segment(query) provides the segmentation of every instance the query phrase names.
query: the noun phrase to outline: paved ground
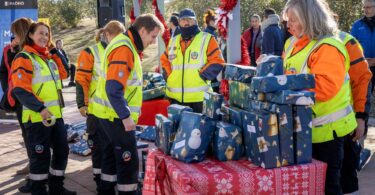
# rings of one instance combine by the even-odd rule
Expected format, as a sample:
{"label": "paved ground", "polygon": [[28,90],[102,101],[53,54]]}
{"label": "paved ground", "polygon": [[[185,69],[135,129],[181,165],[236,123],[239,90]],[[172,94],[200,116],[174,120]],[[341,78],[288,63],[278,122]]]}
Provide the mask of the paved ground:
{"label": "paved ground", "polygon": [[[15,172],[27,164],[26,152],[23,146],[21,132],[17,125],[7,124],[0,124],[0,195],[7,194],[19,194],[17,188],[23,184],[25,175],[15,175]],[[69,157],[68,167],[66,173],[65,186],[69,189],[74,190],[83,195],[95,194],[95,185],[92,179],[91,161],[90,157],[82,157],[74,154],[70,154]],[[370,161],[364,169],[359,173],[360,193],[363,195],[368,195],[375,194],[375,158],[373,155]],[[64,111],[64,116],[67,123],[83,120],[77,111],[75,103],[75,97],[74,88],[66,88],[63,90],[65,101],[67,106]],[[369,135],[365,145],[375,153],[375,127],[371,127],[369,130]],[[375,125],[375,120],[371,123]]]}

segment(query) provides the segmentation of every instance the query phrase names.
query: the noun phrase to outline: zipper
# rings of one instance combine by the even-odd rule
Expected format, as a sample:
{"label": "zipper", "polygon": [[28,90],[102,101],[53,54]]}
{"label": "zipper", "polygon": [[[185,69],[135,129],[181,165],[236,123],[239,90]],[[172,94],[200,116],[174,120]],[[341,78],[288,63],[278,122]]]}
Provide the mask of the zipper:
{"label": "zipper", "polygon": [[129,95],[126,99],[128,103],[130,102],[135,95],[137,91],[136,87]]}
{"label": "zipper", "polygon": [[91,93],[90,98],[93,96],[96,91],[96,89]]}
{"label": "zipper", "polygon": [[[182,102],[180,103],[184,103],[184,77],[185,63],[185,55],[186,49],[185,52],[183,54],[183,61],[182,76]],[[185,45],[189,44],[188,43],[187,39],[186,41],[185,39]],[[188,49],[188,47],[185,48]]]}
{"label": "zipper", "polygon": [[43,82],[37,91],[36,95],[39,96],[39,94],[40,94],[44,84]]}

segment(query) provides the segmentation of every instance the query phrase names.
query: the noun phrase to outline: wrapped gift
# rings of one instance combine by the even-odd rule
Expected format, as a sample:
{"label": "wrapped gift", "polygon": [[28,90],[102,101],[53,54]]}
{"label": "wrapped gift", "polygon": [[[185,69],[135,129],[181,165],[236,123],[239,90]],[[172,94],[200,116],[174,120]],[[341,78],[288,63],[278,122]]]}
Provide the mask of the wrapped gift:
{"label": "wrapped gift", "polygon": [[[281,167],[280,147],[278,127],[277,115],[273,113],[262,111],[257,112],[250,112],[244,115],[244,119],[245,120],[250,122],[250,124],[246,124],[245,128],[246,128],[250,135],[255,133],[256,137],[256,141],[257,147],[251,149],[258,151],[254,152],[254,158],[251,158],[253,163],[264,168],[272,168]],[[249,140],[253,141],[254,138],[251,136]],[[246,136],[244,139],[248,139]],[[249,117],[247,120],[245,118]]]}
{"label": "wrapped gift", "polygon": [[272,102],[280,104],[284,104],[301,105],[313,105],[315,101],[315,94],[314,92],[306,91],[299,91],[285,90],[281,90],[283,91],[279,91],[272,93],[267,93],[266,96],[266,100]]}
{"label": "wrapped gift", "polygon": [[294,159],[293,136],[293,113],[291,105],[278,105],[273,103],[256,101],[251,101],[251,109],[258,111],[268,111],[277,114],[277,118],[279,135],[281,160],[282,166],[290,165],[294,164]]}
{"label": "wrapped gift", "polygon": [[293,106],[294,126],[294,142],[295,156],[294,154],[296,164],[310,163],[312,160],[312,111],[311,107],[307,106]]}
{"label": "wrapped gift", "polygon": [[136,130],[140,132],[141,133],[136,136],[139,138],[145,140],[154,142],[156,137],[156,133],[155,126],[138,125],[136,126]]}
{"label": "wrapped gift", "polygon": [[242,111],[243,133],[243,137],[245,149],[245,154],[246,158],[256,165],[260,165],[260,159],[258,158],[260,155],[258,148],[257,137],[258,137],[257,132],[259,132],[259,129],[257,117],[255,113],[253,112],[244,111],[243,113]]}
{"label": "wrapped gift", "polygon": [[229,104],[232,106],[237,106],[241,108],[246,110],[248,108],[249,96],[248,94],[251,92],[250,83],[243,83],[236,81],[229,81],[229,96],[230,96],[229,100]]}
{"label": "wrapped gift", "polygon": [[256,92],[262,92],[266,93],[279,91],[284,90],[302,90],[306,89],[315,88],[315,80],[314,75],[310,74],[294,74],[290,75],[269,76],[265,77],[253,77],[253,79],[251,83],[251,88]]}
{"label": "wrapped gift", "polygon": [[148,90],[162,86],[164,86],[166,85],[163,77],[160,73],[152,72],[144,72],[143,75],[143,90]]}
{"label": "wrapped gift", "polygon": [[193,112],[192,108],[189,108],[191,107],[175,104],[171,104],[173,105],[169,105],[167,109],[168,113],[168,117],[173,123],[173,127],[176,132],[181,118],[181,116],[182,112],[185,111]]}
{"label": "wrapped gift", "polygon": [[160,149],[166,154],[169,154],[171,146],[175,137],[176,131],[173,127],[173,122],[162,114],[157,114],[155,117],[156,130],[156,134],[155,145]]}
{"label": "wrapped gift", "polygon": [[223,120],[224,122],[228,122],[241,127],[242,125],[242,114],[243,110],[234,107],[230,107],[226,105],[222,105],[221,109],[222,113],[227,117],[224,117],[228,120]]}
{"label": "wrapped gift", "polygon": [[165,93],[165,86],[159,86],[161,87],[156,87],[151,89],[145,90],[143,92],[143,101],[150,100],[158,98],[164,97]]}
{"label": "wrapped gift", "polygon": [[224,77],[226,80],[243,82],[244,83],[250,83],[252,78],[252,77],[256,75],[256,69],[255,67],[239,65],[229,64],[228,63],[225,67]]}
{"label": "wrapped gift", "polygon": [[262,60],[260,64],[257,65],[257,72],[256,76],[258,77],[267,76],[271,76],[282,75],[284,74],[283,65],[283,61],[281,57],[272,55],[268,55],[270,56],[265,56]]}
{"label": "wrapped gift", "polygon": [[84,156],[89,156],[87,155],[91,154],[91,150],[88,145],[87,141],[84,139],[80,139],[79,141],[75,143],[70,146],[70,150],[72,153]]}
{"label": "wrapped gift", "polygon": [[265,101],[265,93],[258,92],[252,91],[248,94],[250,95],[248,95],[250,100]]}
{"label": "wrapped gift", "polygon": [[213,148],[215,157],[220,161],[223,161],[238,160],[241,158],[243,149],[242,148],[242,128],[232,124],[224,122],[218,122],[216,125],[216,129],[213,142]]}
{"label": "wrapped gift", "polygon": [[223,95],[213,92],[205,92],[204,96],[203,107],[203,114],[205,114],[209,117],[214,118],[212,119],[219,120],[220,118],[220,109],[224,99]]}
{"label": "wrapped gift", "polygon": [[188,112],[183,112],[177,133],[171,149],[171,156],[174,158],[186,163],[199,162],[204,161],[208,148],[213,136],[213,134],[216,128],[216,124],[214,120],[204,115],[198,113]]}

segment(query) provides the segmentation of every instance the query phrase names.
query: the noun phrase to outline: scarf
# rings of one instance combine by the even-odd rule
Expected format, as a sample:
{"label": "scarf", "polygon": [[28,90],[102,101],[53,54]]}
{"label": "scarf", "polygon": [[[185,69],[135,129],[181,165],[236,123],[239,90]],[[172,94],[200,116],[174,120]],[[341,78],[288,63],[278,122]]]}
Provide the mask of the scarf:
{"label": "scarf", "polygon": [[189,27],[180,27],[181,32],[181,36],[183,39],[184,40],[188,40],[190,39],[200,32],[200,30],[197,24],[196,24],[194,25],[193,25]]}

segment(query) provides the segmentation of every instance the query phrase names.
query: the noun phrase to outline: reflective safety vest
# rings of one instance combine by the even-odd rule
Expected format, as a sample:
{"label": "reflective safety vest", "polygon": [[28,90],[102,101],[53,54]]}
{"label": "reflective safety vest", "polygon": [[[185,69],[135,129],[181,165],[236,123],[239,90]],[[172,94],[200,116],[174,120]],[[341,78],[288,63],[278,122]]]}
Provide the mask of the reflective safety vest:
{"label": "reflective safety vest", "polygon": [[167,80],[166,94],[168,97],[184,103],[198,102],[202,102],[204,98],[204,92],[211,90],[210,81],[203,80],[200,76],[199,71],[207,62],[207,53],[206,53],[211,36],[210,34],[203,32],[199,32],[194,38],[190,44],[186,49],[184,55],[182,52],[180,43],[181,35],[177,35],[177,36],[170,40],[168,47],[168,56],[171,66],[172,71]]}
{"label": "reflective safety vest", "polygon": [[[89,88],[89,98],[88,109],[88,113],[93,113],[93,103],[92,105],[94,94],[96,91],[97,84],[99,77],[99,76],[101,73],[104,78],[103,71],[101,71],[101,63],[104,57],[104,53],[105,49],[102,45],[101,42],[100,42],[95,45],[90,47],[90,50],[94,57],[94,64],[92,72],[92,77]],[[95,109],[102,109],[102,111],[104,111],[103,108],[104,107],[98,107]]]}
{"label": "reflective safety vest", "polygon": [[[41,58],[37,55],[24,51],[20,52],[24,54],[32,61],[33,70],[32,83],[32,91],[34,95],[44,102],[44,106],[57,118],[62,118],[62,108],[60,104],[59,96],[58,91],[62,89],[62,84],[60,79],[59,72],[58,68],[55,62],[51,59],[46,62]],[[39,112],[36,112],[31,110],[25,106],[23,106],[22,117],[22,122],[25,123],[31,120],[32,123],[41,122],[44,121]]]}
{"label": "reflective safety vest", "polygon": [[292,55],[291,56],[293,45],[291,48],[287,43],[285,46],[285,52],[284,67],[288,72],[305,73],[311,73],[307,63],[309,57],[313,51],[323,44],[328,44],[337,48],[345,57],[345,64],[346,74],[345,81],[338,93],[334,97],[329,100],[324,102],[316,101],[315,105],[312,108],[313,112],[312,131],[312,139],[313,143],[319,143],[329,141],[334,139],[333,135],[333,131],[335,131],[338,137],[342,137],[353,131],[357,125],[354,113],[350,102],[351,100],[351,92],[350,79],[348,73],[350,65],[350,60],[345,47],[340,41],[333,37],[329,37],[318,40],[313,40],[304,48],[300,51]]}
{"label": "reflective safety vest", "polygon": [[[134,60],[134,66],[128,78],[127,84],[124,95],[124,99],[126,99],[128,103],[128,108],[131,112],[131,116],[135,123],[137,123],[140,113],[142,102],[142,82],[143,78],[140,58],[135,47],[129,37],[123,34],[119,34],[114,38],[106,48],[104,54],[104,59],[101,65],[101,70],[103,70],[103,76],[99,75],[96,91],[93,98],[93,106],[94,110],[93,113],[96,117],[112,121],[116,118],[119,118],[109,101],[106,92],[106,77],[108,70],[108,57],[111,52],[117,48],[121,46],[126,46],[130,48],[133,54]],[[100,110],[104,108],[104,112]],[[101,109],[96,109],[99,107]],[[121,74],[121,72],[118,73]]]}

